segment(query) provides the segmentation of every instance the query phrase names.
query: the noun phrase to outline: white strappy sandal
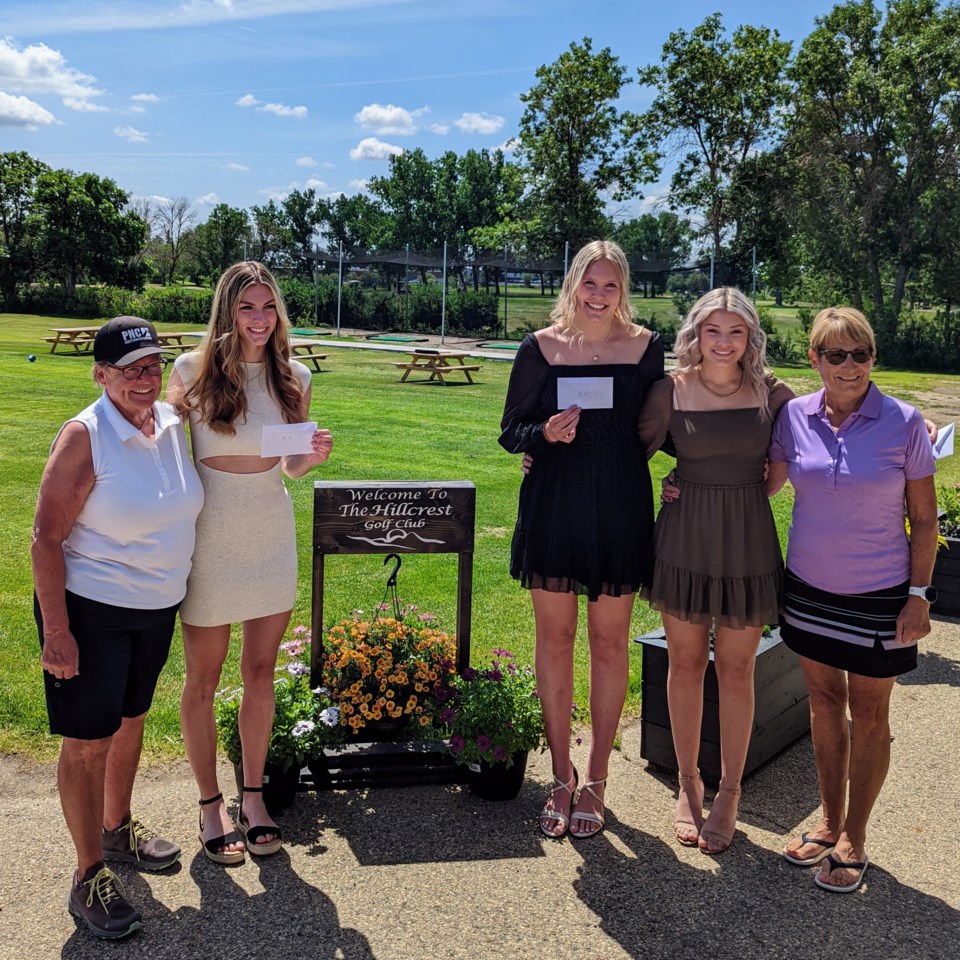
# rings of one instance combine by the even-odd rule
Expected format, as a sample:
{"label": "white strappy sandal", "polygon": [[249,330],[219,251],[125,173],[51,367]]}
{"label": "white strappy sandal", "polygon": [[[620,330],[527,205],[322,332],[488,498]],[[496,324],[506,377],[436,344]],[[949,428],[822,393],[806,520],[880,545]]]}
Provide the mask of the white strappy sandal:
{"label": "white strappy sandal", "polygon": [[[570,821],[570,813],[565,813],[560,810],[554,810],[544,806],[539,815],[541,832],[547,837],[553,839],[559,839],[567,832]],[[564,782],[554,774],[553,779],[553,786],[551,790],[551,798],[559,789],[567,792],[570,798],[568,810],[572,812],[578,780],[578,774],[574,766],[570,781]],[[545,820],[558,821],[560,826],[559,832],[550,832],[544,824]]]}

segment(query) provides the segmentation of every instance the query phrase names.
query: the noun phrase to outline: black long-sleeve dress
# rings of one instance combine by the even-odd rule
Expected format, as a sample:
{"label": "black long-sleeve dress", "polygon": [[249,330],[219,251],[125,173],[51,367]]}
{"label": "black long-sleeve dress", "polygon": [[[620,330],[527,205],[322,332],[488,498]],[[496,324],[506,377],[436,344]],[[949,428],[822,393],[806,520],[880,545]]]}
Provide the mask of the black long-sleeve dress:
{"label": "black long-sleeve dress", "polygon": [[[511,548],[511,575],[526,588],[582,594],[595,601],[600,595],[618,596],[631,593],[652,581],[653,496],[646,454],[638,435],[638,416],[650,386],[663,377],[664,353],[660,337],[654,334],[639,362],[631,364],[551,365],[543,356],[536,336],[528,333],[517,352],[507,394],[499,442],[509,453],[531,452],[535,463],[521,485],[518,516]],[[582,410],[574,442],[550,444],[543,437],[543,423],[558,411],[557,377],[613,377],[613,408]]]}

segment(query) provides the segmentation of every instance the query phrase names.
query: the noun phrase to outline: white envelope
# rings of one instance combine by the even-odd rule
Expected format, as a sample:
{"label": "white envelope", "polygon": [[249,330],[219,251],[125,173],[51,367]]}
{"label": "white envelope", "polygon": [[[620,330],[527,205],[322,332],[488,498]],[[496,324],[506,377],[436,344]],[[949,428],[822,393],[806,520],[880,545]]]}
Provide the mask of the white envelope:
{"label": "white envelope", "polygon": [[940,459],[954,454],[954,444],[955,426],[953,422],[938,431],[938,437],[936,442],[933,446],[933,454],[935,459]]}
{"label": "white envelope", "polygon": [[273,457],[312,452],[312,438],[317,429],[317,422],[305,422],[263,426],[262,430],[261,449],[261,458]]}
{"label": "white envelope", "polygon": [[557,381],[557,399],[558,409],[565,409],[574,404],[584,409],[607,409],[613,407],[613,377],[588,377],[566,378],[560,377]]}

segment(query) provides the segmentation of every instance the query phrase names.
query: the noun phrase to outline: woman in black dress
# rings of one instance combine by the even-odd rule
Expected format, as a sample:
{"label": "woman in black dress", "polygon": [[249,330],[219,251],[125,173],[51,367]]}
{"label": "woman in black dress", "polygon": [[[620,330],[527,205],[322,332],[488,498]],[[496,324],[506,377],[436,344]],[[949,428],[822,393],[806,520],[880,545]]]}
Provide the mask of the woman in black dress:
{"label": "woman in black dress", "polygon": [[[626,691],[628,671],[628,630],[635,592],[650,581],[652,562],[653,498],[645,453],[637,434],[638,415],[650,385],[663,376],[663,348],[658,336],[633,323],[629,297],[629,267],[621,249],[611,242],[593,241],[576,254],[547,327],[526,337],[517,353],[507,393],[500,444],[511,453],[532,453],[534,462],[523,480],[511,555],[511,575],[531,591],[536,627],[536,670],[555,782],[540,818],[540,829],[549,837],[593,835],[603,828],[603,795],[608,763]],[[570,759],[570,723],[573,688],[573,652],[580,595],[586,596],[590,663],[591,748],[583,786],[577,799],[578,775]]]}

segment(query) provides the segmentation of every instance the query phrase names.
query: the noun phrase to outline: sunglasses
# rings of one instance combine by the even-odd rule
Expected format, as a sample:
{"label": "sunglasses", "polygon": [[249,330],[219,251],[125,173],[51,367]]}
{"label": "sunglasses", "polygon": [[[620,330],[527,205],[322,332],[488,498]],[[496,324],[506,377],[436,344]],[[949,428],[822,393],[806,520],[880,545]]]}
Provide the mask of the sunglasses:
{"label": "sunglasses", "polygon": [[125,379],[132,381],[136,380],[145,375],[156,377],[162,377],[169,360],[162,358],[148,364],[142,365],[131,365],[119,366],[111,364],[113,368],[121,371]]}
{"label": "sunglasses", "polygon": [[822,349],[818,350],[819,355],[825,358],[828,363],[832,365],[839,365],[843,364],[848,356],[853,358],[854,362],[858,364],[862,364],[868,362],[873,356],[872,350],[865,348],[860,348],[848,351],[841,349]]}

